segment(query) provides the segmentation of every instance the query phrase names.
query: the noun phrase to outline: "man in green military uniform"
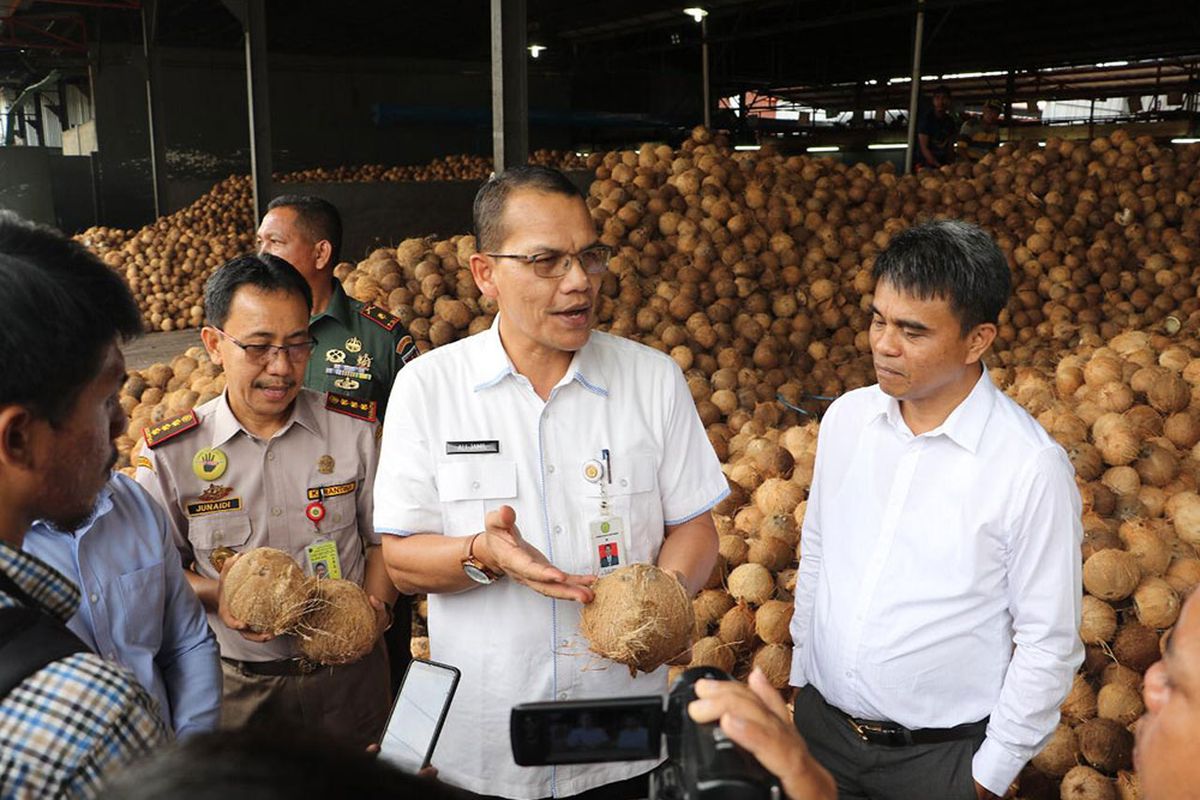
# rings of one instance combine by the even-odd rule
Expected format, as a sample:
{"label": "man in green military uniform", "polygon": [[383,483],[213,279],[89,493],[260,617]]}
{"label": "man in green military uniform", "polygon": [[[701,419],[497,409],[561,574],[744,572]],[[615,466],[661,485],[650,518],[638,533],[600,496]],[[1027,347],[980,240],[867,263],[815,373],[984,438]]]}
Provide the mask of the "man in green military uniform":
{"label": "man in green military uniform", "polygon": [[[343,225],[337,208],[324,199],[303,195],[283,195],[272,200],[257,232],[258,251],[286,259],[307,280],[313,295],[309,332],[317,342],[305,371],[304,385],[320,392],[330,392],[369,404],[364,417],[382,423],[395,376],[402,367],[418,355],[413,339],[395,316],[375,304],[364,304],[349,297],[332,273],[339,260]],[[411,657],[411,598],[402,594],[397,600],[393,625],[385,634],[393,693],[398,688]]]}
{"label": "man in green military uniform", "polygon": [[396,317],[378,305],[362,303],[347,296],[332,270],[339,262],[342,227],[339,213],[331,203],[320,198],[300,195],[283,195],[270,203],[257,233],[258,250],[278,256],[288,261],[304,276],[312,289],[314,300],[309,328],[317,343],[305,375],[305,385],[318,391],[335,393],[373,403],[377,419],[382,421],[393,381],[400,368],[418,354],[413,340]]}

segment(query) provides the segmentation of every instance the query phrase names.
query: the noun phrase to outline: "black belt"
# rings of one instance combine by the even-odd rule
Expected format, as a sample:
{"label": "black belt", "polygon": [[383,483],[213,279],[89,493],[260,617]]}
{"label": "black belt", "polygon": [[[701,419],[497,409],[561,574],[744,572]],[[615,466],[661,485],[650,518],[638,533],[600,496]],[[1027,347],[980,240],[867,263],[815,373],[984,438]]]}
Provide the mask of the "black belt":
{"label": "black belt", "polygon": [[302,658],[255,662],[238,660],[222,657],[223,662],[251,674],[268,677],[293,676],[307,675],[314,671],[318,665]]}
{"label": "black belt", "polygon": [[974,738],[985,733],[989,718],[948,728],[933,728],[909,729],[895,723],[887,721],[867,720],[850,716],[837,707],[830,704],[814,689],[817,695],[826,706],[846,721],[853,731],[863,742],[891,747],[936,744]]}

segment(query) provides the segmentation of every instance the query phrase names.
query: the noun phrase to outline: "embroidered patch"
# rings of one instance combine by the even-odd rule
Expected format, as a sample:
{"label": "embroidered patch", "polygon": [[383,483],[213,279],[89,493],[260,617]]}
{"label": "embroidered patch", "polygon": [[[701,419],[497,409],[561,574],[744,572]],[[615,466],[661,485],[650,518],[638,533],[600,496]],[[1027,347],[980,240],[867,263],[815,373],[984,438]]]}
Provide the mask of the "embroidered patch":
{"label": "embroidered patch", "polygon": [[233,497],[225,499],[213,501],[200,501],[187,504],[186,508],[188,516],[199,516],[213,513],[234,511],[242,509],[242,502],[240,497]]}

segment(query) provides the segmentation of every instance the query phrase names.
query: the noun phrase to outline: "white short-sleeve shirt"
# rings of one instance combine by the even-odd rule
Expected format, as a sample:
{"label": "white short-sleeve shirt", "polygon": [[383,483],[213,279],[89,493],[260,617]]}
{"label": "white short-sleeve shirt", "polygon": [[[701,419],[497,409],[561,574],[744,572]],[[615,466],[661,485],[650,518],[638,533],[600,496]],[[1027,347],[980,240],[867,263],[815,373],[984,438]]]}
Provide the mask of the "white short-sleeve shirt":
{"label": "white short-sleeve shirt", "polygon": [[[594,572],[590,523],[600,516],[601,488],[587,477],[588,463],[607,460],[611,478],[604,486],[610,516],[622,519],[627,532],[627,562],[656,562],[666,527],[708,512],[729,490],[678,366],[664,354],[627,340],[594,331],[544,403],[503,351],[497,322],[489,330],[430,352],[405,367],[395,382],[384,432],[375,496],[375,530],[392,536],[419,533],[468,536],[483,530],[485,512],[511,504],[522,536],[568,574]],[[509,740],[510,707],[525,702],[663,693],[666,688],[666,668],[631,678],[627,668],[592,655],[578,629],[581,604],[552,600],[506,578],[497,583],[454,594],[430,595],[428,618],[432,658],[459,667],[462,676],[433,760],[443,779],[477,793],[523,798],[569,795],[648,771],[653,761],[535,769],[514,765]]]}

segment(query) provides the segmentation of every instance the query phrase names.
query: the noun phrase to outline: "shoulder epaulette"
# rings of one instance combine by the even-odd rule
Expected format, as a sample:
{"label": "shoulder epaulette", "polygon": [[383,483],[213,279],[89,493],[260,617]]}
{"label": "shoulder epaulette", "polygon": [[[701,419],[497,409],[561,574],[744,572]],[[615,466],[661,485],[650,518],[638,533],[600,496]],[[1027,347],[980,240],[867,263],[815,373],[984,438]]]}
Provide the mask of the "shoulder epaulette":
{"label": "shoulder epaulette", "polygon": [[377,412],[377,401],[371,400],[361,400],[334,393],[328,392],[325,407],[329,410],[369,422],[374,422],[378,421]]}
{"label": "shoulder epaulette", "polygon": [[396,328],[400,324],[400,319],[383,308],[375,304],[367,304],[361,309],[360,314],[375,323],[389,332]]}
{"label": "shoulder epaulette", "polygon": [[143,429],[143,436],[147,447],[152,449],[171,439],[199,426],[200,421],[193,408],[192,409],[187,412],[172,418],[164,420],[156,425],[150,426]]}

